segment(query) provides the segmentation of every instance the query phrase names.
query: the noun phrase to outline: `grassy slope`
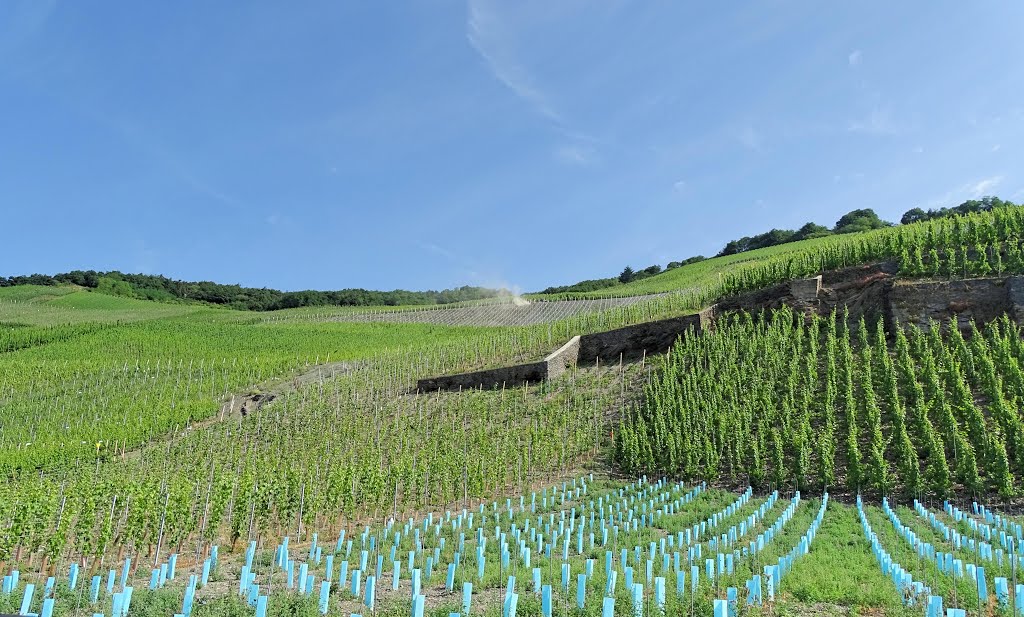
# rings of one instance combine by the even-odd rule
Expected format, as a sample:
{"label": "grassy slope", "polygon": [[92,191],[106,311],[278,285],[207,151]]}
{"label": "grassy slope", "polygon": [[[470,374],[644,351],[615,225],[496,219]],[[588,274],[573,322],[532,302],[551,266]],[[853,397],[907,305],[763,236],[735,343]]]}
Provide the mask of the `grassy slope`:
{"label": "grassy slope", "polygon": [[[186,314],[200,307],[188,304],[165,304],[110,296],[73,287],[47,287],[31,285],[0,289],[0,322],[4,321],[37,325],[47,325],[93,321],[130,321]],[[631,296],[701,290],[714,290],[720,276],[757,263],[769,257],[801,255],[828,245],[854,241],[876,232],[867,232],[802,241],[721,257],[717,257],[671,270],[655,276],[630,283],[592,292],[565,294],[527,294],[532,301]],[[507,297],[440,305],[380,306],[316,306],[257,313],[264,321],[307,321],[370,311],[417,311],[508,302]]]}
{"label": "grassy slope", "polygon": [[[689,292],[694,301],[712,300],[725,289],[722,277],[745,280],[761,266],[770,266],[771,272],[770,280],[776,283],[780,264],[785,266],[782,271],[788,273],[788,265],[802,265],[804,275],[814,271],[806,266],[819,264],[815,257],[829,254],[849,258],[851,248],[858,261],[842,265],[854,265],[867,254],[875,255],[866,259],[893,257],[883,248],[895,235],[920,245],[926,234],[936,233],[948,239],[950,229],[955,228],[955,236],[959,242],[960,230],[987,227],[990,233],[997,234],[1014,229],[1019,232],[1019,209],[1014,208],[968,216],[954,220],[948,219],[800,241],[723,257],[718,257],[674,269],[652,277],[592,292],[560,294],[528,294],[529,298],[536,300],[595,298],[681,292]],[[482,300],[448,305],[369,307],[308,307],[294,311],[283,311],[261,314],[265,316],[279,315],[286,318],[308,318],[309,314],[334,313],[340,314],[370,310],[420,310],[442,306],[464,306],[489,303],[495,300]],[[45,297],[50,309],[64,308],[50,296],[67,293],[64,289],[26,286],[8,290],[0,289],[0,300],[41,301]],[[970,243],[976,242],[971,233],[964,232]],[[867,245],[874,245],[874,250],[862,251]],[[74,304],[79,298],[65,301]]]}
{"label": "grassy slope", "polygon": [[[264,323],[251,313],[192,305],[167,304],[115,297],[69,288],[26,287],[0,290],[0,407],[5,421],[0,438],[0,467],[62,463],[91,448],[96,441],[126,441],[132,447],[185,422],[203,419],[217,412],[220,398],[299,371],[312,364],[385,355],[399,349],[413,350],[424,346],[453,345],[472,348],[477,337],[494,335],[494,329],[451,327],[423,324],[344,323]],[[35,443],[29,450],[21,444]]]}
{"label": "grassy slope", "polygon": [[216,413],[224,397],[304,371],[314,364],[369,358],[394,367],[414,358],[414,374],[402,374],[403,379],[468,369],[538,356],[564,337],[566,328],[604,329],[644,318],[642,313],[571,322],[553,328],[549,325],[523,328],[444,326],[422,323],[303,322],[286,319],[267,319],[268,315],[198,305],[168,304],[109,296],[71,287],[23,287],[0,289],[0,407],[6,420],[0,438],[0,469],[42,465],[50,469],[62,468],[93,451],[95,442],[133,448],[186,423],[205,419]]}
{"label": "grassy slope", "polygon": [[184,304],[168,304],[111,296],[74,287],[52,287],[27,285],[0,289],[0,324],[19,324],[37,326],[51,326],[78,323],[108,323],[137,321],[185,315],[205,309],[201,306]]}
{"label": "grassy slope", "polygon": [[[181,304],[167,304],[110,296],[73,287],[51,287],[27,285],[0,289],[0,314],[3,320],[36,325],[48,325],[88,321],[128,321],[186,314],[197,309],[197,305]],[[553,300],[569,297],[575,298],[586,297],[594,298],[653,294],[708,287],[714,283],[719,275],[772,256],[795,254],[832,242],[843,241],[846,237],[809,240],[756,250],[741,254],[715,258],[671,270],[656,276],[616,287],[580,294],[528,294],[532,300]],[[509,300],[500,298],[440,305],[380,306],[316,306],[257,313],[265,320],[307,319],[311,316],[343,315],[369,311],[435,310],[441,308],[484,305]]]}
{"label": "grassy slope", "polygon": [[552,299],[569,296],[576,298],[583,297],[601,297],[635,295],[672,292],[693,289],[703,289],[715,284],[719,276],[748,264],[755,263],[768,257],[796,255],[834,243],[841,243],[864,234],[821,238],[785,244],[728,256],[711,258],[707,260],[673,269],[651,277],[622,285],[585,293],[563,294],[531,294],[530,298],[545,299]]}

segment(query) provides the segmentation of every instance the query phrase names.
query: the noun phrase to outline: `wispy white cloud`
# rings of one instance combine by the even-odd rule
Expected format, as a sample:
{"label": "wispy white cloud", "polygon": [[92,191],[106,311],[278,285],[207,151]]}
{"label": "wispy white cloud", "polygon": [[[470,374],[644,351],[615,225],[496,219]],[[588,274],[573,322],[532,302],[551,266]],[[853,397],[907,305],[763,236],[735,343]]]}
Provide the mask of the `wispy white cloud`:
{"label": "wispy white cloud", "polygon": [[858,172],[852,172],[848,174],[844,175],[837,174],[833,176],[833,182],[837,183],[849,181],[858,181],[863,180],[866,176],[864,172]]}
{"label": "wispy white cloud", "polygon": [[102,120],[117,131],[130,143],[156,162],[181,182],[196,192],[228,206],[239,208],[243,206],[239,199],[217,187],[198,175],[182,158],[167,148],[149,131],[140,125],[124,118],[104,118]]}
{"label": "wispy white cloud", "polygon": [[976,199],[991,194],[991,191],[1001,184],[1004,179],[1002,175],[995,175],[963,183],[941,195],[926,201],[923,207],[932,208],[954,206],[967,199]]}
{"label": "wispy white cloud", "polygon": [[284,233],[290,231],[299,231],[300,225],[290,214],[273,211],[263,219],[265,224],[270,228],[274,228],[275,232],[279,232]]}
{"label": "wispy white cloud", "polygon": [[976,198],[984,196],[1001,183],[1003,176],[998,176],[998,175],[983,179],[969,186],[969,193],[971,197]]}
{"label": "wispy white cloud", "polygon": [[902,128],[894,119],[890,110],[887,108],[875,106],[867,116],[850,122],[847,128],[851,132],[868,134],[873,135],[895,135],[901,132]]}
{"label": "wispy white cloud", "polygon": [[207,183],[196,176],[181,163],[173,159],[167,159],[167,163],[178,175],[182,182],[197,192],[222,203],[236,208],[244,205],[236,198]]}
{"label": "wispy white cloud", "polygon": [[561,162],[574,165],[590,165],[596,161],[596,152],[590,147],[578,145],[565,145],[555,149],[555,158]]}
{"label": "wispy white cloud", "polygon": [[1001,148],[1001,144],[994,144],[991,149],[991,152],[996,152],[1000,150]]}
{"label": "wispy white cloud", "polygon": [[439,256],[450,262],[454,268],[462,273],[462,279],[464,283],[477,285],[493,289],[506,289],[515,295],[519,295],[523,292],[521,286],[509,282],[506,278],[495,272],[490,268],[477,262],[477,260],[465,255],[461,255],[443,246],[430,242],[416,241],[415,246],[422,250]]}
{"label": "wispy white cloud", "polygon": [[680,179],[673,183],[673,191],[678,194],[683,192],[687,188],[687,184],[685,180]]}
{"label": "wispy white cloud", "polygon": [[757,150],[761,148],[763,144],[763,137],[753,126],[747,125],[735,130],[734,137],[745,147],[752,150]]}
{"label": "wispy white cloud", "polygon": [[467,0],[467,11],[465,34],[470,45],[493,77],[527,105],[530,111],[550,121],[550,128],[558,134],[558,140],[563,143],[551,150],[555,160],[563,164],[579,166],[592,165],[600,161],[600,150],[604,141],[577,126],[559,110],[554,102],[558,98],[553,85],[542,86],[535,74],[521,58],[528,57],[526,45],[540,45],[546,42],[537,38],[533,31],[538,22],[551,21],[553,10],[568,22],[571,17],[561,14],[567,6],[541,3],[529,5],[530,9],[522,10],[523,5],[492,0]]}
{"label": "wispy white cloud", "polygon": [[913,148],[913,152],[918,154],[923,153],[925,149],[924,148],[924,147],[919,145]]}
{"label": "wispy white cloud", "polygon": [[560,121],[560,116],[551,104],[547,96],[535,82],[534,78],[530,73],[517,59],[513,50],[506,24],[502,20],[501,16],[489,0],[469,0],[466,27],[466,35],[470,44],[483,60],[494,77],[531,106],[538,113],[553,120]]}
{"label": "wispy white cloud", "polygon": [[862,51],[858,49],[849,53],[848,58],[848,65],[855,68],[861,64],[862,60]]}
{"label": "wispy white cloud", "polygon": [[428,252],[438,255],[450,260],[456,260],[457,256],[451,251],[434,243],[426,242],[416,242],[417,247]]}

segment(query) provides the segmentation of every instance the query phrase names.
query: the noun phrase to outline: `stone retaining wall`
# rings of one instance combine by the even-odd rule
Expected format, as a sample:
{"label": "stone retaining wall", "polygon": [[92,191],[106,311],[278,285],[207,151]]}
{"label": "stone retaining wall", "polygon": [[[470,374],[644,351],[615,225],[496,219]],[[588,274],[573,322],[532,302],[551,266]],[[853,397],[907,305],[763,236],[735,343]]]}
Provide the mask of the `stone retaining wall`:
{"label": "stone retaining wall", "polygon": [[579,356],[581,337],[577,335],[570,339],[567,343],[544,359],[546,366],[546,379],[552,379],[558,377],[566,371],[566,369],[577,364]]}
{"label": "stone retaining wall", "polygon": [[540,362],[419,380],[416,389],[422,392],[449,390],[510,387],[557,377],[578,363],[591,363],[599,361],[617,362],[620,357],[633,358],[643,355],[667,352],[679,337],[689,331],[697,332],[714,326],[715,307],[710,307],[697,314],[633,325],[610,331],[574,337]]}
{"label": "stone retaining wall", "polygon": [[609,331],[577,336],[540,362],[421,380],[416,387],[421,391],[451,390],[478,388],[510,387],[557,377],[577,363],[616,362],[622,357],[633,359],[641,355],[667,352],[680,336],[713,328],[718,314],[740,310],[755,311],[790,306],[802,312],[824,314],[847,307],[852,321],[869,314],[884,317],[889,324],[914,324],[927,329],[933,322],[967,328],[972,320],[980,326],[1005,314],[1024,327],[1024,277],[1017,276],[956,280],[922,281],[899,281],[881,265],[861,267],[825,276],[798,280],[730,299],[693,315],[642,323]]}
{"label": "stone retaining wall", "polygon": [[1010,315],[1015,320],[1018,325],[1024,326],[1024,277],[1014,276],[1007,279],[1007,291],[1008,301],[1010,305]]}
{"label": "stone retaining wall", "polygon": [[638,324],[609,331],[585,335],[580,338],[579,362],[590,363],[599,361],[616,362],[622,357],[628,357],[667,352],[681,335],[691,330],[698,332],[713,325],[715,308],[711,307],[697,314]]}
{"label": "stone retaining wall", "polygon": [[434,392],[440,390],[450,391],[468,389],[499,389],[503,387],[514,387],[529,383],[536,383],[548,378],[548,362],[536,362],[525,364],[479,371],[419,380],[417,384],[417,390],[421,392]]}
{"label": "stone retaining wall", "polygon": [[792,307],[799,311],[808,312],[818,312],[821,306],[820,297],[822,289],[822,276],[818,276],[807,279],[797,279],[790,282],[789,287],[789,294],[792,300]]}
{"label": "stone retaining wall", "polygon": [[984,324],[1004,315],[1017,319],[1020,314],[1015,309],[1017,302],[1013,297],[1021,288],[1021,277],[1004,277],[960,280],[916,282],[897,282],[889,288],[887,319],[890,323],[913,324],[926,329],[934,322],[947,326],[955,324],[961,329],[968,329],[972,320],[980,327]]}

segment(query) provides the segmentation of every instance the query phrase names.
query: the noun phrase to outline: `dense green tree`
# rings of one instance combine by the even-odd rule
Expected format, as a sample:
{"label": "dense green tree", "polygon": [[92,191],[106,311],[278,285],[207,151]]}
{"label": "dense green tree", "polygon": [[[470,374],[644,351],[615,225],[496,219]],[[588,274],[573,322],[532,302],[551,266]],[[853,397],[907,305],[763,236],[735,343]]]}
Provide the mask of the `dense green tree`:
{"label": "dense green tree", "polygon": [[812,222],[808,222],[796,231],[796,239],[800,240],[811,239],[832,235],[832,231],[826,227]]}
{"label": "dense green tree", "polygon": [[584,293],[613,287],[622,284],[617,277],[616,278],[594,279],[581,281],[572,285],[560,286],[554,286],[543,289],[541,293],[546,294],[575,293]]}
{"label": "dense green tree", "polygon": [[900,221],[901,224],[910,224],[923,221],[928,220],[928,214],[922,209],[918,207],[915,207],[904,213]]}
{"label": "dense green tree", "polygon": [[666,265],[666,270],[669,270],[688,265],[695,263],[698,263],[707,259],[704,255],[698,255],[679,261],[668,262],[670,263]]}
{"label": "dense green tree", "polygon": [[881,220],[878,216],[871,208],[864,209],[855,209],[842,216],[836,223],[833,232],[839,234],[854,233],[891,226],[891,223]]}

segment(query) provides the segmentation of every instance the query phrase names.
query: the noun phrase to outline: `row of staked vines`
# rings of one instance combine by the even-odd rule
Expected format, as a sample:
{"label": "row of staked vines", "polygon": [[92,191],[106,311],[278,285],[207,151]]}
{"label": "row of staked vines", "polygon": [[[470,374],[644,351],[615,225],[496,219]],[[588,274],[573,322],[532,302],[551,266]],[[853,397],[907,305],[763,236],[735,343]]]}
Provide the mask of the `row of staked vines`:
{"label": "row of staked vines", "polygon": [[432,354],[436,361],[420,370],[425,375],[485,366],[510,359],[533,359],[576,334],[604,330],[702,308],[724,294],[746,291],[817,272],[898,256],[904,273],[914,275],[973,276],[1006,272],[1024,272],[1024,258],[1019,244],[1024,224],[1024,208],[1012,207],[830,239],[800,251],[745,262],[708,285],[601,312],[580,314],[551,324],[470,333],[421,325],[310,323],[257,324],[226,320],[213,314],[101,327],[95,324],[5,330],[0,339],[0,375],[0,471],[65,468],[144,444],[176,428],[217,415],[225,396],[315,363],[317,358],[375,357],[374,361],[387,361],[386,348],[442,340],[449,341],[446,354]]}
{"label": "row of staked vines", "polygon": [[1024,252],[1018,239],[1014,238],[1008,241],[994,241],[990,240],[962,246],[949,246],[941,249],[925,244],[914,244],[908,249],[904,249],[898,261],[900,275],[955,278],[982,277],[1024,273]]}
{"label": "row of staked vines", "polygon": [[749,262],[726,273],[712,295],[729,295],[763,288],[789,280],[841,268],[879,261],[894,260],[900,265],[901,273],[908,276],[930,276],[965,277],[1007,273],[1024,273],[1024,257],[1019,243],[1024,233],[1024,207],[1004,207],[981,213],[947,218],[889,228],[848,236],[830,237],[803,249],[785,252]]}
{"label": "row of staked vines", "polygon": [[[606,444],[606,411],[619,405],[623,389],[611,372],[567,378],[545,389],[417,395],[410,393],[416,378],[531,358],[579,333],[604,330],[700,308],[721,295],[754,289],[825,270],[907,255],[917,274],[946,259],[949,276],[984,273],[984,267],[1016,271],[1024,208],[1007,209],[828,239],[801,251],[746,262],[707,286],[597,313],[584,313],[555,323],[504,329],[448,328],[424,324],[262,323],[212,313],[111,326],[8,334],[0,362],[0,566],[13,561],[110,563],[122,553],[147,556],[159,544],[177,550],[305,528],[323,529],[476,498],[568,472]],[[735,317],[708,336],[688,337],[664,360],[643,393],[644,401],[615,431],[617,461],[629,472],[663,473],[695,479],[719,477],[760,486],[833,487],[890,494],[1016,493],[1024,470],[1024,430],[1016,411],[1024,395],[1020,332],[1006,320],[966,337],[910,329],[888,340],[874,323],[850,329],[843,318],[811,321],[783,312],[768,317]],[[345,372],[311,381],[254,414],[195,426],[216,416],[231,394],[320,363],[326,358],[351,362]]]}
{"label": "row of staked vines", "polygon": [[710,479],[745,485],[812,490],[837,488],[869,494],[911,497],[996,494],[1006,499],[1019,493],[1024,475],[1024,425],[1017,410],[1024,399],[1024,346],[1018,326],[1005,317],[993,322],[982,333],[972,324],[966,336],[955,326],[945,335],[937,323],[927,330],[897,327],[889,337],[881,324],[850,323],[844,315],[806,318],[786,309],[753,317],[740,313],[722,321],[712,333],[681,338],[671,353],[661,359],[645,388],[641,402],[623,416],[615,436],[615,460],[628,473],[662,473],[686,479]]}
{"label": "row of staked vines", "polygon": [[427,350],[419,355],[372,364],[303,385],[295,392],[243,418],[238,416],[199,430],[182,431],[129,455],[62,473],[28,473],[0,479],[0,564],[27,563],[38,568],[77,560],[94,569],[129,554],[152,558],[158,546],[181,553],[200,552],[209,546],[293,534],[298,530],[334,530],[439,507],[471,506],[488,496],[569,475],[600,448],[609,446],[606,413],[620,401],[622,374],[617,370],[578,371],[550,384],[503,390],[415,394],[409,389],[419,366],[442,361]]}
{"label": "row of staked vines", "polygon": [[86,324],[0,329],[0,474],[30,469],[51,472],[107,459],[159,438],[173,430],[215,417],[234,393],[245,392],[292,373],[300,373],[329,360],[376,364],[397,379],[400,367],[393,359],[411,352],[417,363],[403,370],[402,379],[435,375],[528,360],[534,362],[575,334],[605,330],[685,311],[692,303],[686,295],[672,294],[598,313],[584,313],[554,323],[512,328],[445,327],[428,324],[352,323],[253,323],[234,313],[207,311],[188,318],[156,319],[127,324]]}

